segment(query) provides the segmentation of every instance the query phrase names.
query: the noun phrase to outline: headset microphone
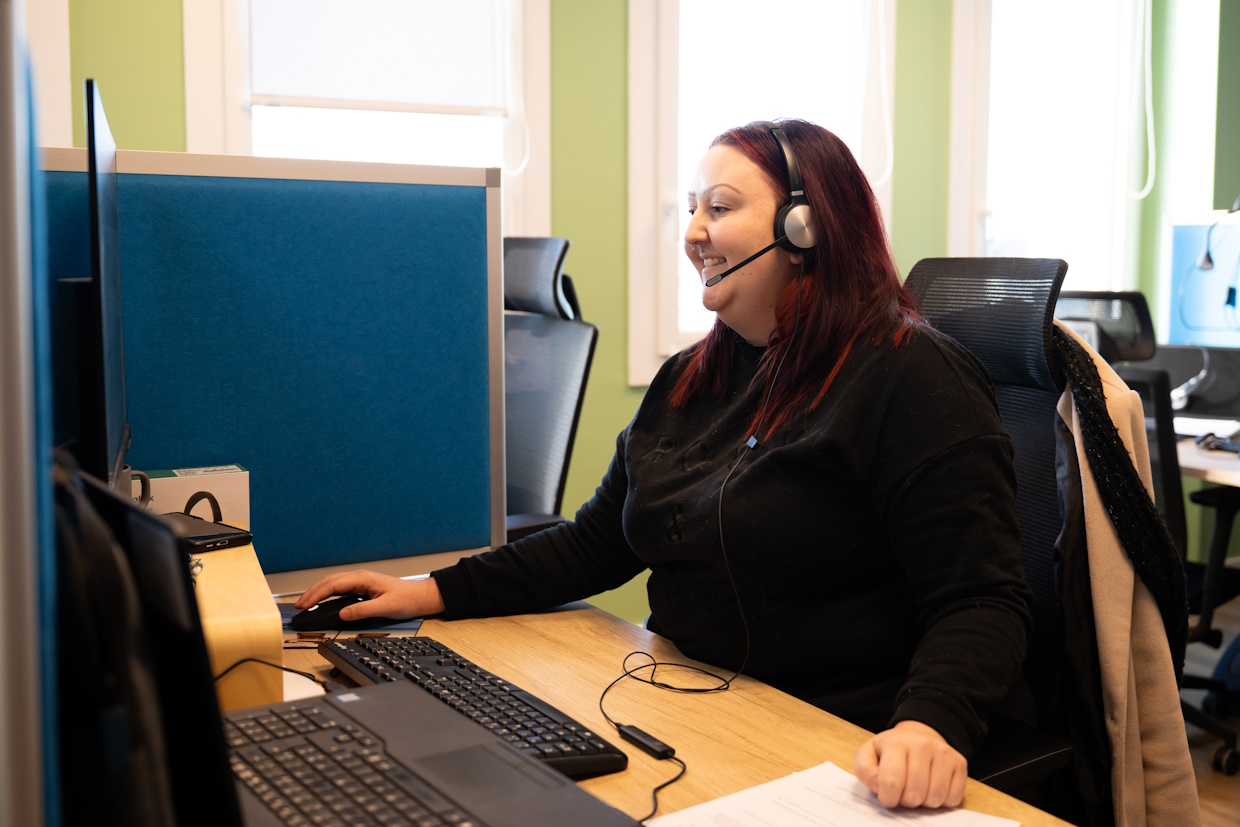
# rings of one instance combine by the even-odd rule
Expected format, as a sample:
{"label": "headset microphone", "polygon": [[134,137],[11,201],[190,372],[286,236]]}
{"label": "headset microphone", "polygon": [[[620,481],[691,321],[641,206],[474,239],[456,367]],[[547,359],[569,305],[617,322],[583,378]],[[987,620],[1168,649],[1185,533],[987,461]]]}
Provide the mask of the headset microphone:
{"label": "headset microphone", "polygon": [[710,287],[717,283],[725,277],[748,264],[781,244],[785,239],[785,237],[781,237],[757,253],[747,258],[740,263],[719,274],[712,277],[705,282],[705,287]]}

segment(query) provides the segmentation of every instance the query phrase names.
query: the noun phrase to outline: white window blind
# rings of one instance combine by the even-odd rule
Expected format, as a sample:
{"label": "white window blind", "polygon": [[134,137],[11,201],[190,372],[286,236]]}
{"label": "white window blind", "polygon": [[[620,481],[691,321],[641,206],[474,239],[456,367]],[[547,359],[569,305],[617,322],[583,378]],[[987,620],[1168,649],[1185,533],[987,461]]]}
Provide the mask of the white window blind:
{"label": "white window blind", "polygon": [[252,103],[330,107],[336,101],[350,108],[366,108],[367,101],[379,108],[431,113],[504,114],[505,106],[503,9],[499,0],[298,0],[250,0],[251,76]]}

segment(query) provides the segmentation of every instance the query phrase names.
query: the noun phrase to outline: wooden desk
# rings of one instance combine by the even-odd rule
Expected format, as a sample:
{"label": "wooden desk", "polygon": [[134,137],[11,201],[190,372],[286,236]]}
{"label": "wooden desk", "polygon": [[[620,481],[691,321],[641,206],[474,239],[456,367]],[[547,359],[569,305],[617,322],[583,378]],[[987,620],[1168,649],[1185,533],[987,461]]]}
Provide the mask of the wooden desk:
{"label": "wooden desk", "polygon": [[1208,482],[1240,488],[1240,457],[1236,454],[1228,451],[1214,450],[1203,450],[1197,446],[1194,439],[1189,438],[1179,441],[1177,445],[1177,453],[1182,475],[1202,479]]}
{"label": "wooden desk", "polygon": [[[674,693],[626,679],[608,693],[605,703],[608,714],[617,722],[635,724],[674,747],[688,767],[685,776],[659,794],[659,814],[666,814],[828,761],[851,771],[854,754],[868,732],[755,680],[740,677],[727,692],[707,694]],[[582,787],[636,819],[650,811],[652,788],[672,777],[679,768],[671,762],[659,762],[620,739],[599,713],[598,698],[604,688],[622,673],[621,664],[627,654],[643,649],[661,660],[688,662],[667,640],[598,609],[580,603],[544,614],[461,621],[426,620],[419,634],[436,639],[489,670],[540,697],[594,729],[629,754],[628,770],[580,782]],[[966,790],[966,808],[1018,820],[1027,825],[1062,825],[1067,823],[971,779]],[[329,665],[312,650],[285,650],[285,664],[327,676]],[[678,685],[708,685],[700,676],[668,669],[659,671],[659,679]]]}

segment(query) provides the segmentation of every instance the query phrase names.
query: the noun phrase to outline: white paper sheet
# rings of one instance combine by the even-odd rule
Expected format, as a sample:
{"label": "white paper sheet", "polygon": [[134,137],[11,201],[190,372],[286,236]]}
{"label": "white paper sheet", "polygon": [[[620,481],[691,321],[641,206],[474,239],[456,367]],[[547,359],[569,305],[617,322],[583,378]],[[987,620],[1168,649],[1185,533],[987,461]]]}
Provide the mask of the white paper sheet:
{"label": "white paper sheet", "polygon": [[324,689],[317,683],[303,676],[285,671],[283,675],[283,701],[299,700],[324,695]]}
{"label": "white paper sheet", "polygon": [[1212,433],[1221,438],[1229,438],[1238,431],[1240,431],[1240,421],[1176,416],[1174,420],[1174,432],[1179,435],[1196,437],[1206,433]]}
{"label": "white paper sheet", "polygon": [[850,773],[828,762],[806,770],[674,813],[653,819],[647,823],[653,827],[851,827],[871,825],[904,825],[925,824],[934,827],[1017,827],[1020,822],[960,809],[889,809],[878,803],[876,796]]}

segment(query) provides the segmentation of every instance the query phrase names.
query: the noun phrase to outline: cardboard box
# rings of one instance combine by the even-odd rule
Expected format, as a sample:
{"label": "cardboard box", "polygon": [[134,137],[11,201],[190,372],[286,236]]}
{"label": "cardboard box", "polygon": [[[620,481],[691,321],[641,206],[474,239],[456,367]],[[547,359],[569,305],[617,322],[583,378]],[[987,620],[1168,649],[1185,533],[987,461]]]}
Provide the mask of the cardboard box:
{"label": "cardboard box", "polygon": [[[206,644],[213,674],[218,675],[245,658],[250,657],[281,665],[283,656],[283,633],[280,613],[268,587],[252,545],[202,553],[203,567],[197,578],[195,590]],[[277,703],[283,700],[283,673],[277,668],[249,662],[240,664],[217,682],[216,689],[221,710],[228,711],[263,704]]]}
{"label": "cardboard box", "polygon": [[[187,502],[196,492],[207,491],[217,499],[221,508],[221,522],[248,530],[250,526],[249,473],[244,467],[235,464],[195,468],[147,471],[151,484],[151,500],[148,508],[158,514],[183,511]],[[213,520],[209,501],[203,500],[194,506],[192,513],[207,520]],[[136,500],[140,493],[140,481],[133,480],[133,495]]]}

